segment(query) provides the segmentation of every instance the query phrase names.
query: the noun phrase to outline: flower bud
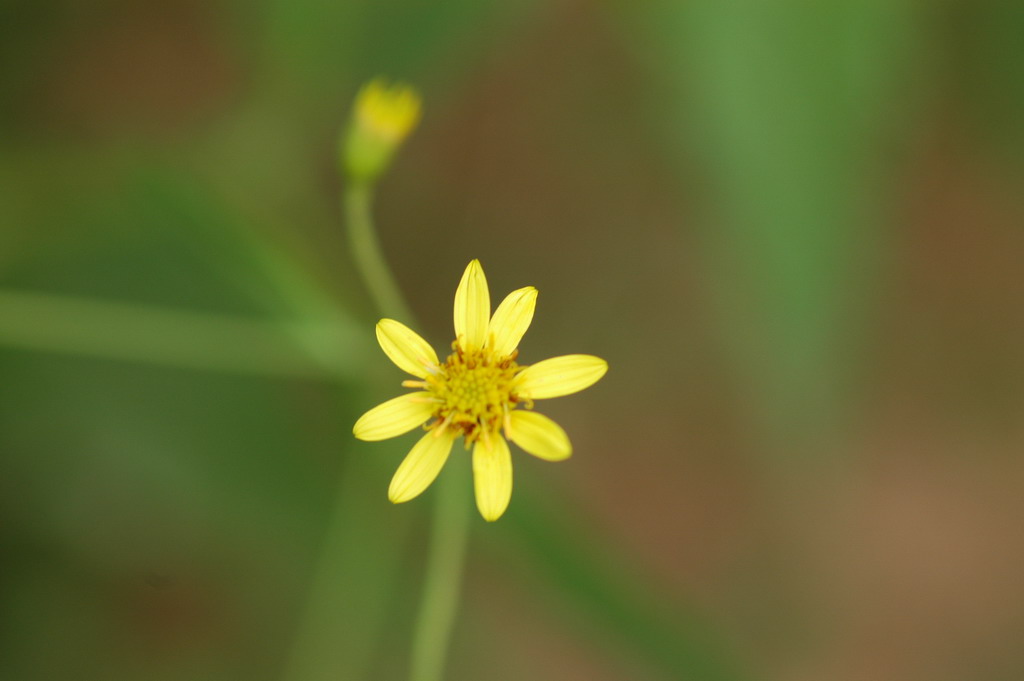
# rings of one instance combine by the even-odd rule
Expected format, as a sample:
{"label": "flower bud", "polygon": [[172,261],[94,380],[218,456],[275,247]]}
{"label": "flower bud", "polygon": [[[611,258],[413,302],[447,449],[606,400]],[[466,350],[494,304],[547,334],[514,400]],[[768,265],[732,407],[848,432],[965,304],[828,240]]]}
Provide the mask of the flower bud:
{"label": "flower bud", "polygon": [[421,111],[421,101],[417,93],[409,86],[401,83],[389,84],[380,77],[364,85],[357,95],[351,120],[347,131],[342,140],[341,156],[340,160],[344,171],[351,180],[372,183],[386,170],[394,153],[419,122]]}

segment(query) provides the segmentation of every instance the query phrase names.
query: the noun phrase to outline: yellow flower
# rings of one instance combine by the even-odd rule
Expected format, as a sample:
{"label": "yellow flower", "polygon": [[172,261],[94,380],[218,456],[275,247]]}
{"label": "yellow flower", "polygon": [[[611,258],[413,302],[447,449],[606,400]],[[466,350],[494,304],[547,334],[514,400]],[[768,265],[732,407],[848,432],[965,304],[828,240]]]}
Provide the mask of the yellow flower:
{"label": "yellow flower", "polygon": [[421,100],[415,90],[408,85],[397,83],[389,85],[380,77],[365,84],[356,97],[352,118],[343,147],[343,157],[345,168],[351,177],[358,180],[374,180],[386,169],[394,152],[417,125],[421,114]]}
{"label": "yellow flower", "polygon": [[405,380],[402,386],[420,389],[390,400],[366,412],[352,429],[358,439],[373,441],[399,436],[423,424],[427,432],[413,447],[392,478],[388,498],[395,503],[406,502],[423,492],[434,480],[445,463],[456,439],[462,435],[467,449],[472,448],[475,495],[479,512],[488,521],[497,520],[507,508],[512,492],[512,463],[507,439],[542,460],[557,461],[568,458],[572,451],[568,436],[556,422],[532,410],[534,401],[571,394],[589,387],[607,372],[607,362],[591,355],[565,355],[526,366],[517,363],[518,344],[532,322],[538,290],[529,286],[511,292],[491,315],[487,282],[480,263],[474,259],[467,267],[455,294],[454,313],[455,336],[451,353],[442,363],[427,341],[398,321],[383,318],[376,326],[377,339],[386,355],[401,369],[420,380]]}

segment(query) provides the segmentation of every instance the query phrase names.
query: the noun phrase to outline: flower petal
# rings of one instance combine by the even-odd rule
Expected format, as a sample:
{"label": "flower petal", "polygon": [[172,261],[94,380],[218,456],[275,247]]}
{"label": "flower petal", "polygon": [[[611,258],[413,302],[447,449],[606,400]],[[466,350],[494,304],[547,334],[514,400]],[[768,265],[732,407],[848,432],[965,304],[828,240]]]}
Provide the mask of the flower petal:
{"label": "flower petal", "polygon": [[497,308],[489,324],[487,336],[491,343],[492,350],[497,354],[503,356],[511,354],[516,348],[529,327],[533,317],[538,293],[536,288],[529,286],[514,291],[507,296]]}
{"label": "flower petal", "polygon": [[550,461],[559,461],[568,458],[572,452],[571,444],[567,435],[561,427],[551,419],[536,412],[520,410],[514,410],[509,415],[509,426],[507,434],[510,439],[527,452],[542,459]]}
{"label": "flower petal", "polygon": [[473,451],[473,465],[475,496],[478,509],[485,520],[492,522],[500,518],[508,506],[512,491],[512,463],[508,444],[502,436],[498,435],[492,439],[490,450],[483,442],[477,441]]}
{"label": "flower petal", "polygon": [[394,503],[402,503],[413,499],[425,490],[435,479],[447,460],[455,438],[456,433],[446,432],[436,436],[436,430],[427,433],[415,444],[401,464],[392,479],[388,492],[389,499]]}
{"label": "flower petal", "polygon": [[592,385],[606,373],[608,366],[606,361],[595,356],[578,354],[557,357],[542,361],[528,367],[517,377],[516,394],[527,399],[542,399],[558,397],[575,393]]}
{"label": "flower petal", "polygon": [[430,418],[437,405],[430,400],[431,394],[427,392],[416,392],[397,397],[387,401],[368,411],[358,419],[353,428],[354,437],[366,441],[378,441],[401,435],[422,424]]}
{"label": "flower petal", "polygon": [[415,332],[400,322],[390,319],[381,319],[376,326],[376,333],[379,344],[387,356],[402,370],[417,377],[424,378],[428,375],[428,365],[438,365],[438,358],[432,347]]}
{"label": "flower petal", "polygon": [[456,291],[454,305],[454,324],[456,336],[462,350],[480,349],[485,344],[490,311],[490,301],[486,279],[479,261],[474,259],[467,267]]}

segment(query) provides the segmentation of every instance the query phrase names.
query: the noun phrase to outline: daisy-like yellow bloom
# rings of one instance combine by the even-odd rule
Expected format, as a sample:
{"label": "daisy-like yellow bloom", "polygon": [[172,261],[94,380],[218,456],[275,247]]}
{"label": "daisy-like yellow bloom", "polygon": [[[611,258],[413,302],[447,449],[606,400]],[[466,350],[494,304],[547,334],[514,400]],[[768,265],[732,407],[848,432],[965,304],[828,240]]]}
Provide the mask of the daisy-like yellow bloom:
{"label": "daisy-like yellow bloom", "polygon": [[345,139],[343,153],[346,169],[350,176],[359,180],[374,180],[386,169],[394,152],[418,124],[421,114],[421,99],[413,88],[402,83],[388,84],[383,78],[377,78],[365,84],[357,94],[348,133]]}
{"label": "daisy-like yellow bloom", "polygon": [[352,429],[357,438],[373,442],[398,436],[422,425],[427,431],[413,447],[393,477],[388,491],[390,501],[398,504],[415,498],[431,484],[446,462],[456,440],[461,436],[467,449],[472,448],[475,495],[479,511],[486,520],[495,521],[506,511],[512,492],[512,466],[508,440],[536,457],[553,462],[568,458],[573,450],[567,435],[555,421],[532,410],[534,401],[572,394],[591,386],[607,372],[607,362],[592,355],[563,355],[528,366],[518,364],[518,345],[533,319],[538,290],[528,286],[511,292],[491,315],[488,286],[480,263],[474,259],[467,267],[456,291],[454,306],[455,336],[451,354],[442,362],[427,342],[401,322],[383,318],[376,326],[377,339],[386,355],[401,369],[417,379],[403,381],[403,386],[418,390],[390,400],[366,412]]}

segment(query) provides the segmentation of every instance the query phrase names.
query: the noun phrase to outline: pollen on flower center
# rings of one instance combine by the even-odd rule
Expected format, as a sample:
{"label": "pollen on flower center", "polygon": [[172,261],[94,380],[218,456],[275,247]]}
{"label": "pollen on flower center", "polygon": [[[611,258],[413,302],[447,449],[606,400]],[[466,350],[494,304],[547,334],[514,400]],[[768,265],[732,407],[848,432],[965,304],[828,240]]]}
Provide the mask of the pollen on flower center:
{"label": "pollen on flower center", "polygon": [[438,373],[427,378],[428,389],[437,400],[438,407],[434,415],[437,420],[428,427],[453,428],[464,435],[467,446],[480,437],[486,442],[490,435],[499,433],[507,415],[520,401],[513,391],[513,381],[517,373],[523,369],[514,360],[516,355],[498,356],[486,349],[463,351],[456,342],[451,354],[441,366]]}

